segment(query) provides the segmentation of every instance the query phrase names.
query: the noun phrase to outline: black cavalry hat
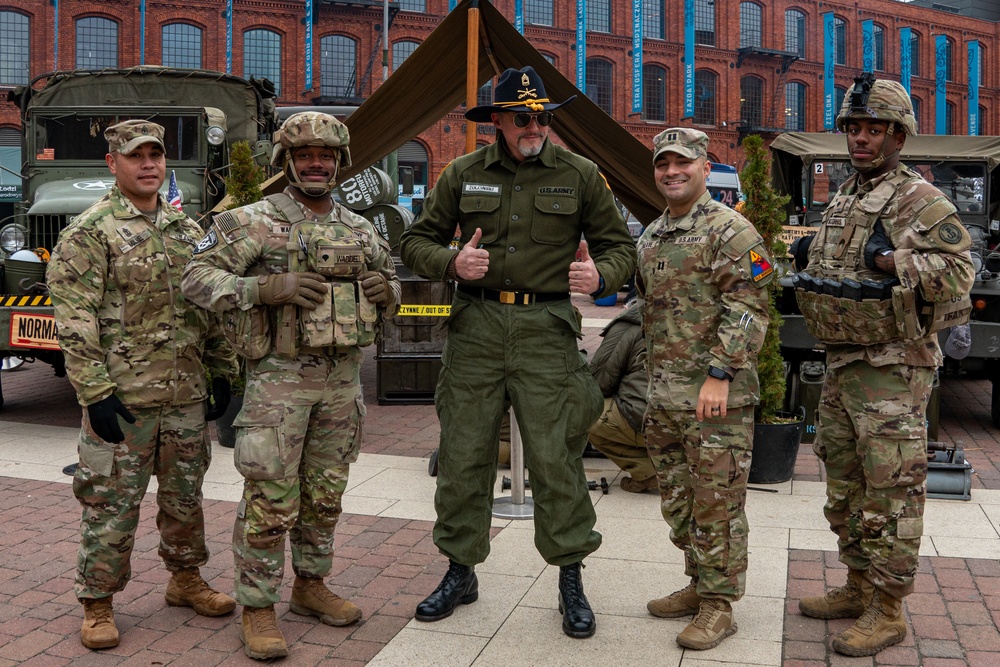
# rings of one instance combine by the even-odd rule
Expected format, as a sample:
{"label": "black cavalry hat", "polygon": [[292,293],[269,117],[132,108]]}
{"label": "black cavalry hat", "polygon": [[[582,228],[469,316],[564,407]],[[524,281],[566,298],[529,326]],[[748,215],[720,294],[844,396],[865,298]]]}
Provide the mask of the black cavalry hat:
{"label": "black cavalry hat", "polygon": [[465,116],[468,120],[481,123],[491,122],[491,113],[506,111],[521,112],[531,112],[552,111],[576,99],[576,94],[561,103],[554,103],[548,99],[542,80],[531,66],[527,66],[520,70],[510,68],[502,73],[494,89],[493,104],[477,106],[466,111]]}

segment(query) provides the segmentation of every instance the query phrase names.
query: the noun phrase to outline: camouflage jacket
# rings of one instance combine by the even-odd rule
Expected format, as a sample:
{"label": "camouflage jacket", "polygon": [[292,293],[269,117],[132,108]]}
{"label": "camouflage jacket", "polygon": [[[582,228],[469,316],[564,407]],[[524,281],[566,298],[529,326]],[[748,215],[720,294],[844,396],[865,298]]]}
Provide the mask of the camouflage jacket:
{"label": "camouflage jacket", "polygon": [[432,280],[443,280],[454,252],[448,248],[459,225],[462,245],[468,242],[478,227],[482,229],[481,246],[490,253],[488,272],[484,278],[466,284],[491,289],[542,292],[568,292],[569,264],[574,261],[581,234],[588,241],[589,251],[605,284],[600,296],[611,295],[634,273],[635,247],[608,186],[594,163],[546,140],[539,156],[519,163],[510,158],[499,137],[497,142],[450,162],[425,200],[420,218],[401,236],[400,251],[403,262],[413,271]]}
{"label": "camouflage jacket", "polygon": [[[894,170],[861,184],[857,173],[846,180],[824,213],[823,224],[810,248],[808,272],[817,277],[866,279],[876,277],[882,280],[890,277],[878,271],[865,268],[862,255],[836,251],[841,238],[849,233],[859,238],[845,241],[841,246],[864,249],[876,223],[880,221],[894,249],[896,275],[903,286],[913,288],[923,300],[930,302],[944,301],[968,294],[976,277],[970,255],[971,240],[952,203],[943,193],[907,167],[900,165]],[[937,333],[922,338],[871,345],[827,345],[827,364],[834,369],[860,359],[876,366],[895,364],[936,367],[943,363]]]}
{"label": "camouflage jacket", "polygon": [[591,373],[597,381],[603,395],[614,399],[622,415],[634,431],[641,432],[643,419],[646,408],[646,396],[648,385],[646,363],[647,351],[641,328],[642,318],[639,304],[634,304],[616,317],[601,333],[602,341],[590,363]]}
{"label": "camouflage jacket", "polygon": [[[183,290],[189,299],[208,309],[221,312],[234,308],[246,310],[253,306],[252,299],[255,276],[289,272],[289,235],[291,227],[287,217],[273,204],[265,199],[216,217],[206,237],[199,243],[195,255],[184,273]],[[289,187],[284,190],[302,211],[308,223],[333,227],[340,226],[345,232],[363,237],[367,270],[377,271],[387,278],[389,286],[389,303],[382,313],[382,317],[393,317],[398,310],[401,296],[401,288],[387,242],[374,229],[369,221],[335,202],[332,212],[318,221],[309,210],[296,200]]]}
{"label": "camouflage jacket", "polygon": [[82,213],[61,233],[47,268],[47,281],[55,311],[60,345],[66,360],[67,372],[82,405],[89,405],[116,393],[127,406],[186,405],[206,399],[205,366],[214,374],[232,380],[237,372],[236,357],[223,337],[216,318],[184,298],[180,288],[182,272],[203,232],[199,226],[160,197],[158,223],[153,225],[115,186],[109,194]]}
{"label": "camouflage jacket", "polygon": [[648,226],[639,241],[639,290],[644,296],[643,327],[647,348],[647,364],[650,380],[647,400],[651,408],[669,410],[694,410],[709,367],[737,369],[729,391],[728,408],[755,404],[760,396],[755,363],[768,323],[768,293],[764,288],[773,278],[774,271],[759,234],[744,217],[713,199],[707,190],[684,216],[672,219],[667,212]]}

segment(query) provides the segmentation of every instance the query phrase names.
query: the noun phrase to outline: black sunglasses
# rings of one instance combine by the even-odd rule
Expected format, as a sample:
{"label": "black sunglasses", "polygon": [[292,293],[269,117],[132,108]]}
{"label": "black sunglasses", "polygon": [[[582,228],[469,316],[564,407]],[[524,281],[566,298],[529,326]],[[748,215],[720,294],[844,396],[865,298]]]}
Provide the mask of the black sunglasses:
{"label": "black sunglasses", "polygon": [[533,118],[540,127],[545,127],[550,124],[553,116],[552,112],[544,111],[536,114],[532,114],[523,112],[513,114],[513,122],[516,128],[523,128],[528,126]]}

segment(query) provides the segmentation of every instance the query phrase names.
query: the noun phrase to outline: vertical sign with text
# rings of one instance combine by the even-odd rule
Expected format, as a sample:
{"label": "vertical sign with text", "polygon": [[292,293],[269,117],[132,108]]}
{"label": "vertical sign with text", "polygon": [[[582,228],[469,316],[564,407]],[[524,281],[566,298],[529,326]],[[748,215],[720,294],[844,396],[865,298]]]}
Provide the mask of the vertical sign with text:
{"label": "vertical sign with text", "polygon": [[576,0],[576,87],[587,95],[586,84],[586,27],[587,23],[586,10],[586,0]]}
{"label": "vertical sign with text", "polygon": [[233,24],[233,4],[232,0],[226,0],[226,8],[225,12],[226,18],[226,74],[232,74],[232,60]]}
{"label": "vertical sign with text", "polygon": [[900,82],[908,94],[910,94],[911,77],[912,69],[912,35],[910,27],[902,27],[900,31]]}
{"label": "vertical sign with text", "polygon": [[948,52],[948,45],[947,36],[943,34],[935,35],[935,133],[940,135],[947,134],[947,104],[946,99],[947,91],[946,84],[947,80]]}
{"label": "vertical sign with text", "polygon": [[823,13],[823,22],[824,82],[824,130],[830,131],[834,129],[835,116],[834,101],[835,92],[834,77],[836,42],[834,12]]}
{"label": "vertical sign with text", "polygon": [[862,58],[863,72],[874,72],[874,21],[869,19],[862,22],[862,45],[863,51]]}
{"label": "vertical sign with text", "polygon": [[695,103],[695,88],[694,84],[695,74],[695,6],[694,0],[684,0],[684,45],[683,68],[684,78],[683,109],[682,118],[693,118]]}
{"label": "vertical sign with text", "polygon": [[968,134],[974,136],[979,134],[979,94],[981,67],[981,60],[980,45],[978,40],[970,40],[968,44]]}
{"label": "vertical sign with text", "polygon": [[308,92],[312,91],[313,73],[313,0],[305,0],[306,25],[305,30],[305,86],[304,90]]}
{"label": "vertical sign with text", "polygon": [[643,83],[642,79],[643,43],[643,0],[632,0],[633,28],[633,34],[632,47],[633,51],[632,66],[632,113],[640,113],[642,109]]}
{"label": "vertical sign with text", "polygon": [[514,7],[514,25],[518,32],[523,35],[524,33],[524,23],[523,0],[515,0]]}

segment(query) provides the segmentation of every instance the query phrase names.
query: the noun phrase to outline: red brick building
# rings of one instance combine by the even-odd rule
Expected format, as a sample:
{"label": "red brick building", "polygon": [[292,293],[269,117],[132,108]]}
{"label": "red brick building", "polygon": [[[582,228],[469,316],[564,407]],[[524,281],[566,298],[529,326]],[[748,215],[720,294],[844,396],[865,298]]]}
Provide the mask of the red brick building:
{"label": "red brick building", "polygon": [[[692,123],[710,134],[713,159],[739,165],[741,133],[748,131],[771,133],[785,129],[824,130],[824,70],[823,13],[835,14],[837,64],[833,73],[839,96],[862,70],[864,21],[871,20],[875,74],[899,79],[901,68],[900,29],[909,28],[913,37],[911,83],[921,132],[935,131],[935,36],[946,35],[950,51],[950,72],[946,86],[948,133],[968,133],[968,91],[967,43],[976,39],[981,48],[980,134],[1000,134],[1000,23],[892,0],[695,0],[695,117],[683,119],[684,0],[639,0],[643,9],[643,110],[632,113],[632,2],[628,0],[588,0],[587,94],[644,143],[667,125]],[[228,24],[224,0],[60,0],[6,0],[0,10],[0,93],[54,69],[125,67],[141,64],[168,64],[220,70],[272,78],[278,87],[278,105],[360,103],[382,82],[383,6],[381,0],[313,0],[311,81],[307,81],[305,0],[233,0],[231,50],[227,50]],[[575,80],[576,0],[523,0],[525,36],[571,80]],[[448,0],[397,0],[390,3],[389,72],[427,36],[448,12]],[[408,145],[401,160],[417,166],[417,182],[433,182],[444,165],[464,150],[464,121],[458,109]],[[0,147],[9,163],[18,137],[18,115],[12,104],[0,101]],[[496,7],[514,22],[514,0],[495,0]],[[434,82],[428,82],[428,95],[434,95]]]}

